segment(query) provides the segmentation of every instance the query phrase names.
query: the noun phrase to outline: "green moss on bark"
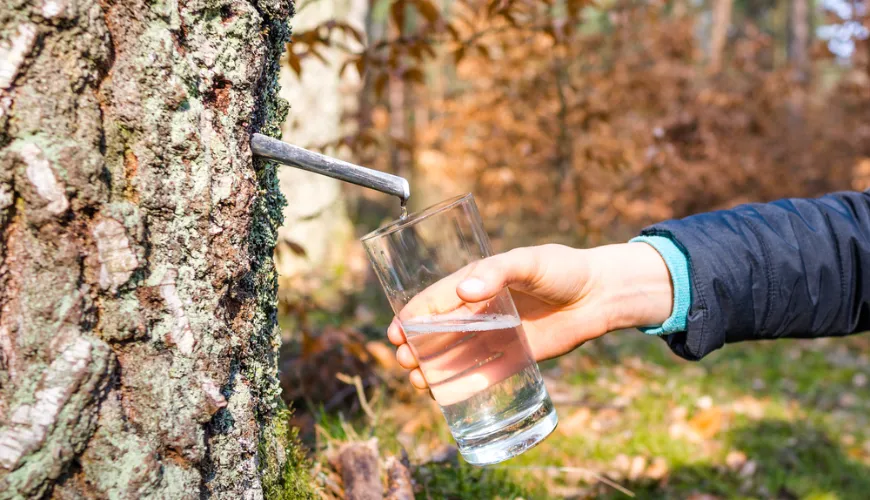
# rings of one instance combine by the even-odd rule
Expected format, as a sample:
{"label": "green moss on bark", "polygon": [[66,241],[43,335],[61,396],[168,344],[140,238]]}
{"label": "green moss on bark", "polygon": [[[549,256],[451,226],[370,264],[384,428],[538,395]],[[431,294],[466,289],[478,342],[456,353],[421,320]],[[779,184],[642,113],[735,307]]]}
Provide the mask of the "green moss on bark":
{"label": "green moss on bark", "polygon": [[270,427],[264,429],[264,439],[260,442],[259,451],[260,455],[263,459],[260,466],[264,496],[267,500],[299,500],[315,498],[315,492],[312,486],[312,479],[308,472],[310,465],[298,439],[298,430],[290,425],[290,418],[293,412],[286,408],[282,408],[277,411]]}
{"label": "green moss on bark", "polygon": [[[256,324],[260,325],[251,345],[259,352],[248,357],[243,369],[247,377],[256,382],[252,385],[261,389],[258,400],[269,405],[260,407],[258,411],[272,416],[263,427],[258,445],[259,463],[264,497],[269,500],[300,499],[314,498],[312,479],[308,473],[309,465],[295,429],[290,424],[291,411],[285,407],[280,397],[281,391],[277,375],[277,352],[280,345],[280,330],[277,325],[277,275],[272,258],[279,228],[283,220],[283,211],[286,201],[280,190],[277,174],[278,163],[254,159],[260,193],[253,208],[253,224],[249,242],[252,259],[252,282],[248,285],[257,292],[258,302]],[[287,101],[279,97],[278,77],[280,56],[290,36],[290,26],[281,22],[273,24],[270,33],[270,48],[273,52],[265,74],[271,75],[269,81],[263,83],[257,128],[260,133],[276,137],[281,135],[280,127],[286,118],[289,108]]]}

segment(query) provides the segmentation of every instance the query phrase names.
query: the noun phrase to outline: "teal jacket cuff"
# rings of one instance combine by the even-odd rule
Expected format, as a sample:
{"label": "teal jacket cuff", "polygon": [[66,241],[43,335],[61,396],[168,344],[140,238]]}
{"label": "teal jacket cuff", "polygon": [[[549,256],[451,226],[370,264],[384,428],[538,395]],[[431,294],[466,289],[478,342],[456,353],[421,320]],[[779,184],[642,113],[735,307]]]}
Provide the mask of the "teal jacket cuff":
{"label": "teal jacket cuff", "polygon": [[669,318],[662,325],[639,328],[642,332],[652,335],[665,335],[686,330],[688,313],[691,303],[691,293],[688,258],[670,238],[663,236],[653,236],[638,236],[629,241],[647,243],[658,251],[665,262],[670,274],[673,288],[673,309]]}

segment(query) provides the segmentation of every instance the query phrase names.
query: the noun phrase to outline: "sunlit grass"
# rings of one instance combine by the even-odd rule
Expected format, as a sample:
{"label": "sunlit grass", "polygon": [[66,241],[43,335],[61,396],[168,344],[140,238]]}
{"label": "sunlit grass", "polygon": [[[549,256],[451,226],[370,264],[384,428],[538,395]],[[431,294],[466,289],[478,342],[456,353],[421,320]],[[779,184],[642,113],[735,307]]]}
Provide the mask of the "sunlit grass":
{"label": "sunlit grass", "polygon": [[[554,435],[529,452],[498,466],[486,468],[471,467],[460,460],[428,464],[427,450],[453,444],[444,420],[436,413],[429,423],[412,428],[410,434],[401,432],[404,425],[424,412],[438,412],[426,396],[412,405],[420,411],[389,412],[394,403],[387,398],[378,402],[385,418],[374,427],[357,417],[350,423],[330,414],[321,413],[317,422],[337,439],[345,439],[349,425],[360,435],[374,435],[390,454],[404,447],[417,467],[415,476],[421,498],[629,498],[598,479],[605,476],[633,492],[637,498],[685,498],[697,492],[727,498],[849,499],[870,497],[870,388],[869,341],[863,337],[822,341],[789,341],[731,345],[698,363],[688,363],[673,356],[661,341],[625,331],[541,367],[550,383],[548,388],[571,404],[556,404],[561,422]],[[568,424],[579,413],[581,425]]]}

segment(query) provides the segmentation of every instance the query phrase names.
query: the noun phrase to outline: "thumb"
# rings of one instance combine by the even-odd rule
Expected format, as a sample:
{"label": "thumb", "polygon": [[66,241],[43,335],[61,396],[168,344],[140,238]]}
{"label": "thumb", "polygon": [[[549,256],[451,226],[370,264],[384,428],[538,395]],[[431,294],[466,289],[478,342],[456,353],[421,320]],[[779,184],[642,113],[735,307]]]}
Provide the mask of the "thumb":
{"label": "thumb", "polygon": [[492,298],[507,286],[520,290],[528,290],[534,287],[540,277],[540,260],[536,251],[531,248],[519,248],[480,261],[471,271],[468,276],[457,285],[456,292],[460,299],[467,302],[481,302]]}

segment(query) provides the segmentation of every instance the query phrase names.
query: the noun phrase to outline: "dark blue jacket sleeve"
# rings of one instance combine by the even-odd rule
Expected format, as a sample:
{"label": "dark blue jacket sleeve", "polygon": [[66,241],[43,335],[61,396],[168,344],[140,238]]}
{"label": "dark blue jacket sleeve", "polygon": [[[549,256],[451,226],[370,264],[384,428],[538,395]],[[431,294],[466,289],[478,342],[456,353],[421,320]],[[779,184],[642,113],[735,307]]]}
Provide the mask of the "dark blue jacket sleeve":
{"label": "dark blue jacket sleeve", "polygon": [[828,195],[818,199],[788,199],[765,204],[750,204],[661,223],[644,229],[643,233],[671,237],[687,255],[690,267],[692,304],[689,311],[686,331],[664,337],[675,354],[695,361],[728,343],[749,340],[788,337],[814,337],[843,335],[867,330],[870,324],[870,193],[846,192]]}

